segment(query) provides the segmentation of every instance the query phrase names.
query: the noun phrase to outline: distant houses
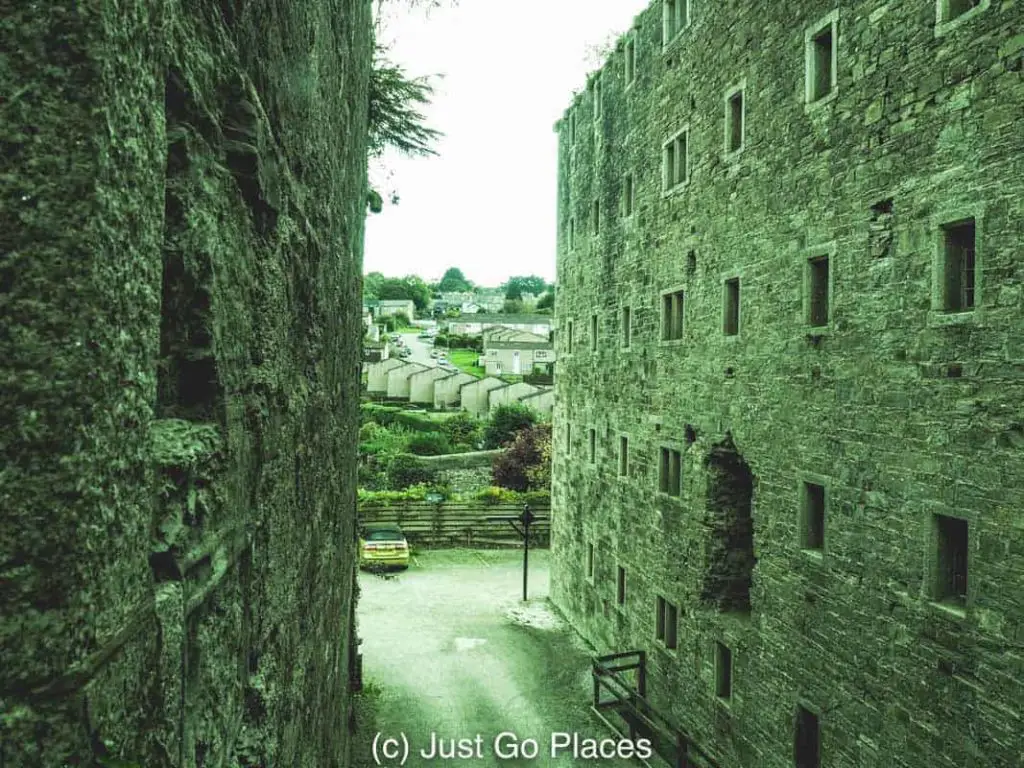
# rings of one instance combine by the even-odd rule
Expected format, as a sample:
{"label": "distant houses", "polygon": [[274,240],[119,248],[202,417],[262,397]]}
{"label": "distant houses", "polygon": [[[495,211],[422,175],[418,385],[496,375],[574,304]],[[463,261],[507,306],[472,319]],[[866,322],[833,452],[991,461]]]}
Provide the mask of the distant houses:
{"label": "distant houses", "polygon": [[510,382],[496,376],[479,377],[463,372],[454,372],[438,367],[427,366],[394,358],[367,363],[367,392],[371,397],[392,400],[402,400],[439,409],[460,409],[481,417],[501,404],[522,403],[543,414],[551,414],[553,407],[553,389],[521,381]]}
{"label": "distant houses", "polygon": [[549,337],[552,327],[552,319],[550,315],[532,314],[499,314],[478,313],[449,319],[445,323],[448,334],[467,335],[480,335],[486,330],[502,327],[523,331],[545,337]]}

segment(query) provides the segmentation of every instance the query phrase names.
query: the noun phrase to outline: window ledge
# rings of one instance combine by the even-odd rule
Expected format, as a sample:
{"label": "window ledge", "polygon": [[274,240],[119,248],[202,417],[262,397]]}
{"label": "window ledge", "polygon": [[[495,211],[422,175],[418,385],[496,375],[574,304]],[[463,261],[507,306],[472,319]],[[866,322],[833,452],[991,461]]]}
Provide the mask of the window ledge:
{"label": "window ledge", "polygon": [[723,158],[725,162],[734,163],[739,161],[743,154],[746,147],[745,141],[739,148],[732,150],[726,148],[723,152]]}
{"label": "window ledge", "polygon": [[838,86],[836,86],[827,94],[812,102],[806,102],[804,107],[807,114],[822,108],[826,105],[835,101],[838,96]]}
{"label": "window ledge", "polygon": [[931,327],[941,327],[954,325],[973,324],[978,322],[978,314],[977,309],[957,312],[952,312],[940,310],[930,310],[928,318],[928,325]]}
{"label": "window ledge", "polygon": [[929,604],[935,611],[961,620],[966,619],[967,613],[966,607],[959,605],[946,602],[941,602],[930,599]]}
{"label": "window ledge", "polygon": [[806,336],[830,336],[834,331],[834,329],[830,323],[822,326],[809,325],[805,325],[804,332]]}
{"label": "window ledge", "polygon": [[665,347],[669,347],[680,346],[687,340],[683,338],[675,338],[673,339],[663,339],[659,340],[659,346]]}
{"label": "window ledge", "polygon": [[734,334],[723,334],[723,338],[726,343],[736,343],[740,338],[740,333]]}
{"label": "window ledge", "polygon": [[690,183],[690,179],[687,179],[667,189],[662,191],[662,199],[670,198],[676,195],[682,194],[685,189],[689,187]]}
{"label": "window ledge", "polygon": [[934,29],[934,38],[940,38],[952,32],[964,24],[987,10],[990,6],[990,0],[981,0],[979,5],[952,19],[941,21],[936,21]]}
{"label": "window ledge", "polygon": [[671,53],[673,49],[677,48],[685,33],[690,29],[692,22],[689,22],[673,35],[667,42],[663,43],[662,50],[662,55]]}
{"label": "window ledge", "polygon": [[819,563],[824,561],[824,551],[820,549],[815,549],[801,548],[801,556]]}

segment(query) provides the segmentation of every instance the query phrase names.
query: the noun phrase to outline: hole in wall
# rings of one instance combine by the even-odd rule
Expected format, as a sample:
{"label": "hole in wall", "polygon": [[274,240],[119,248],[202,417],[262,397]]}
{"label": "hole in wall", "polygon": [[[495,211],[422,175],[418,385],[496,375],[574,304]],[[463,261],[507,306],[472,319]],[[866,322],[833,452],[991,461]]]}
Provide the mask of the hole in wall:
{"label": "hole in wall", "polygon": [[958,364],[950,364],[946,370],[946,374],[947,378],[958,378],[962,377],[963,371],[962,365]]}

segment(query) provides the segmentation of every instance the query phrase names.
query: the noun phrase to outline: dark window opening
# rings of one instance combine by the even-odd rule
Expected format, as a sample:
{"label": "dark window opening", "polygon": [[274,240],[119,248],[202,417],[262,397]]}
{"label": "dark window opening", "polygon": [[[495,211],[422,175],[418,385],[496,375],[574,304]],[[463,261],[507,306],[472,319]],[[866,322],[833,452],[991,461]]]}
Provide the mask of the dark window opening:
{"label": "dark window opening", "polygon": [[589,451],[589,462],[593,464],[596,460],[596,430],[592,428],[588,431]]}
{"label": "dark window opening", "polygon": [[598,347],[598,316],[595,314],[591,316],[590,330],[591,340],[590,347],[592,351],[596,351]]}
{"label": "dark window opening", "polygon": [[743,92],[739,91],[731,96],[728,101],[727,108],[727,145],[729,151],[737,151],[743,146],[744,126]]}
{"label": "dark window opening", "polygon": [[715,668],[716,690],[716,696],[722,699],[727,699],[731,698],[732,683],[732,653],[730,649],[722,643],[716,642],[716,663]]}
{"label": "dark window opening", "polygon": [[683,338],[685,297],[683,290],[663,295],[662,304],[662,340],[677,340]]}
{"label": "dark window opening", "polygon": [[725,301],[723,331],[725,335],[730,336],[738,335],[739,331],[740,313],[740,286],[738,277],[725,281]]}
{"label": "dark window opening", "polygon": [[677,497],[681,495],[681,453],[677,450],[663,447],[660,451],[659,480],[659,490],[663,493]]}
{"label": "dark window opening", "polygon": [[598,234],[600,230],[600,200],[594,200],[592,208],[592,225],[594,234]]}
{"label": "dark window opening", "polygon": [[820,550],[824,548],[824,537],[826,502],[825,487],[806,481],[803,485],[802,514],[802,526],[801,545],[803,549]]}
{"label": "dark window opening", "polygon": [[811,39],[811,75],[811,101],[815,101],[826,96],[833,90],[833,40],[832,25],[830,24]]}
{"label": "dark window opening", "polygon": [[820,725],[818,716],[814,713],[802,706],[798,706],[796,716],[794,747],[794,760],[796,768],[820,768]]}
{"label": "dark window opening", "polygon": [[631,344],[631,309],[628,307],[623,307],[621,311],[621,320],[622,346],[625,348],[629,348]]}
{"label": "dark window opening", "polygon": [[945,0],[943,3],[941,21],[950,21],[959,17],[974,8],[980,5],[981,0]]}
{"label": "dark window opening", "polygon": [[628,438],[625,436],[621,436],[619,443],[619,475],[624,476],[628,475]]}
{"label": "dark window opening", "polygon": [[666,648],[673,649],[677,648],[678,610],[676,606],[659,595],[657,601],[656,630],[656,639],[662,641]]}
{"label": "dark window opening", "polygon": [[975,222],[970,220],[943,227],[945,256],[944,275],[945,279],[944,292],[944,310],[951,312],[971,311],[975,305],[975,245],[976,241]]}
{"label": "dark window opening", "polygon": [[624,177],[623,202],[624,215],[627,217],[632,215],[634,202],[634,190],[633,177],[631,174]]}
{"label": "dark window opening", "polygon": [[626,577],[626,570],[620,565],[617,570],[617,605],[624,605],[625,601]]}
{"label": "dark window opening", "polygon": [[827,326],[829,321],[830,304],[829,297],[829,256],[820,256],[809,261],[809,288],[810,292],[809,319],[809,324],[816,327]]}
{"label": "dark window opening", "polygon": [[592,580],[594,579],[595,569],[595,555],[594,546],[592,543],[587,545],[587,577]]}
{"label": "dark window opening", "polygon": [[937,575],[935,596],[938,601],[951,603],[962,607],[966,603],[968,580],[968,524],[965,519],[936,515],[935,520],[937,539]]}

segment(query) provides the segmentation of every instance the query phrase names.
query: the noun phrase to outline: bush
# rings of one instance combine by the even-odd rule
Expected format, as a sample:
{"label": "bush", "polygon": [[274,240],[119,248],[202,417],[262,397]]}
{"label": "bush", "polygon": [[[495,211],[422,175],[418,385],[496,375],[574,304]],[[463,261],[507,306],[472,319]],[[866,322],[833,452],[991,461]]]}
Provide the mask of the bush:
{"label": "bush", "polygon": [[417,434],[407,441],[407,450],[413,454],[423,456],[433,456],[445,454],[452,452],[448,439],[445,434],[438,432]]}
{"label": "bush", "polygon": [[492,412],[484,434],[485,448],[490,449],[499,448],[512,442],[519,431],[533,426],[537,420],[536,412],[520,403],[514,403],[499,406]]}
{"label": "bush", "polygon": [[540,424],[520,431],[510,446],[499,456],[495,458],[492,469],[492,477],[497,486],[517,491],[539,490],[550,488],[551,442],[551,426],[547,424]]}
{"label": "bush", "polygon": [[391,459],[386,471],[386,485],[389,490],[404,490],[414,485],[431,485],[436,483],[438,479],[437,471],[424,466],[412,454],[398,454]]}
{"label": "bush", "polygon": [[466,412],[461,412],[441,423],[441,429],[451,445],[467,447],[471,450],[475,450],[482,438],[482,424],[477,418]]}
{"label": "bush", "polygon": [[447,348],[449,344],[448,336],[442,334],[438,334],[434,339],[434,346],[437,348]]}
{"label": "bush", "polygon": [[520,499],[519,494],[502,487],[491,486],[480,491],[475,494],[474,498],[486,505],[496,505],[517,503]]}

